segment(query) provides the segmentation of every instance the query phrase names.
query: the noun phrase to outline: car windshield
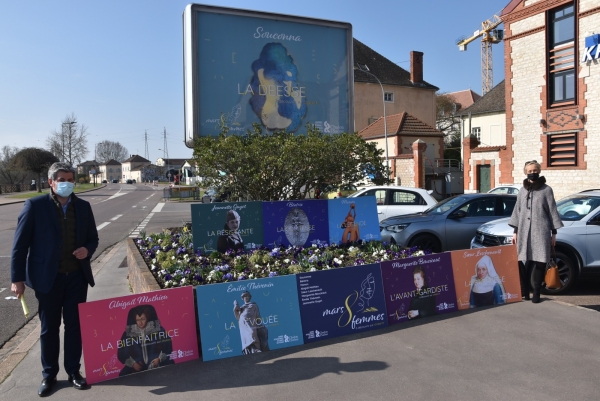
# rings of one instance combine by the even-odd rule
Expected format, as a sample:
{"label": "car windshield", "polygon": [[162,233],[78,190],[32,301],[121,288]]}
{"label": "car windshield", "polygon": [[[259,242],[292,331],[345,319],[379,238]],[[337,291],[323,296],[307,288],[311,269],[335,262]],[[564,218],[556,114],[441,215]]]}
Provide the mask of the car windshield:
{"label": "car windshield", "polygon": [[453,197],[443,200],[438,203],[422,213],[439,215],[444,213],[451,209],[455,208],[456,206],[460,205],[469,200],[469,197],[465,196],[458,195]]}
{"label": "car windshield", "polygon": [[557,204],[557,208],[561,219],[567,221],[579,221],[600,205],[600,197],[594,196],[573,195],[562,199]]}

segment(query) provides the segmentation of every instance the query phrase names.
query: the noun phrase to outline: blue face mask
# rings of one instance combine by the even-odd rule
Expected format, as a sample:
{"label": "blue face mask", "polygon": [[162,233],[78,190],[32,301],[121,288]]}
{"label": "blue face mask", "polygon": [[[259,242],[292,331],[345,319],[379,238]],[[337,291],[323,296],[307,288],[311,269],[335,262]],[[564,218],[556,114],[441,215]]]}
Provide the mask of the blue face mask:
{"label": "blue face mask", "polygon": [[56,188],[55,192],[58,196],[63,197],[67,197],[71,195],[73,191],[74,187],[74,184],[69,182],[57,182],[56,184]]}

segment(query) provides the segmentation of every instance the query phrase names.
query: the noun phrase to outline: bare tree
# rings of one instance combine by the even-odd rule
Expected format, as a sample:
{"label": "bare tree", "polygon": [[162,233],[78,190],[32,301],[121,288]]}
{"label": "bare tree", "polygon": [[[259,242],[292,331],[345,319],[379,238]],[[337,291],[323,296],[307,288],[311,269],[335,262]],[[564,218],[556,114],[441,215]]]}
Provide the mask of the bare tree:
{"label": "bare tree", "polygon": [[120,144],[119,142],[115,142],[106,140],[101,142],[96,145],[96,149],[95,156],[97,162],[103,164],[112,159],[117,161],[122,162],[127,159],[129,154],[127,149]]}
{"label": "bare tree", "polygon": [[5,184],[19,184],[23,182],[28,175],[27,171],[22,170],[14,168],[11,164],[11,162],[19,150],[17,147],[12,147],[8,145],[4,145],[0,150],[0,183]]}
{"label": "bare tree", "polygon": [[46,140],[47,148],[61,161],[68,163],[72,166],[76,166],[82,162],[88,152],[87,141],[88,132],[86,126],[77,122],[76,116],[73,113],[65,117],[61,124],[61,129],[52,131],[50,136]]}
{"label": "bare tree", "polygon": [[32,172],[36,174],[38,178],[38,192],[41,192],[41,188],[42,176],[54,162],[60,161],[56,156],[44,149],[35,148],[24,148],[14,155],[10,164],[11,168],[15,168]]}
{"label": "bare tree", "polygon": [[462,106],[447,94],[442,93],[436,95],[436,126],[444,135],[445,148],[444,153],[444,158],[461,160],[460,151],[461,142],[460,117],[457,112]]}

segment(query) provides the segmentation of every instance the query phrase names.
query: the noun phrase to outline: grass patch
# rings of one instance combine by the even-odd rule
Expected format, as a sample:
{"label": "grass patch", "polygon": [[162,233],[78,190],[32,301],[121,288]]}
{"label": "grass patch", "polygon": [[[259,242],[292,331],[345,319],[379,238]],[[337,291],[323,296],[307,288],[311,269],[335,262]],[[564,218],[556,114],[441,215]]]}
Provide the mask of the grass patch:
{"label": "grass patch", "polygon": [[[27,199],[47,194],[49,193],[49,189],[44,189],[41,193],[37,192],[26,192],[15,194],[8,196],[9,198],[22,199]],[[73,191],[76,193],[86,191],[94,188],[93,183],[77,184]],[[102,186],[102,184],[97,184],[96,188]]]}

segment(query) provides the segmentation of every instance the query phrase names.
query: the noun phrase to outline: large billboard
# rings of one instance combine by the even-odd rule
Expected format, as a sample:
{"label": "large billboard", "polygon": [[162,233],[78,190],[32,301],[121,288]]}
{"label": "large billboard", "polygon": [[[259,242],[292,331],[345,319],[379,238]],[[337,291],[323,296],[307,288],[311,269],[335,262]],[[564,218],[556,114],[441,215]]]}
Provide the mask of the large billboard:
{"label": "large billboard", "polygon": [[211,6],[192,4],[186,7],[183,17],[184,33],[184,73],[185,143],[191,148],[195,136],[216,136],[227,126],[229,134],[244,134],[256,122],[269,131],[304,132],[306,124],[310,123],[325,133],[353,132],[352,24],[301,17]]}

